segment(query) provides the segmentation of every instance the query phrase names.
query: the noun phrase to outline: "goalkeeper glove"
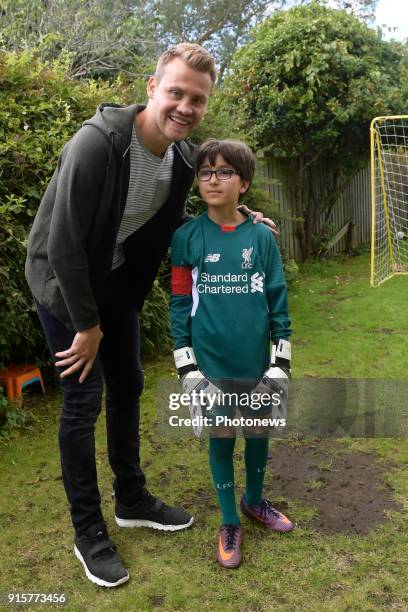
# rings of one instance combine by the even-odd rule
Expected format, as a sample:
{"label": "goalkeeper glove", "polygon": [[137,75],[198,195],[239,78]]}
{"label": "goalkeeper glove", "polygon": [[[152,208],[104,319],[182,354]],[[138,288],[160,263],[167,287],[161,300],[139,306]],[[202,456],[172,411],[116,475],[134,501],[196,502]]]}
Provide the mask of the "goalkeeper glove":
{"label": "goalkeeper glove", "polygon": [[[291,354],[291,345],[289,341],[281,339],[277,341],[274,341],[272,346],[270,367],[266,370],[256,387],[252,390],[252,394],[267,394],[271,397],[272,407],[272,418],[286,418],[287,410],[288,389],[291,372],[290,366]],[[275,402],[276,398],[272,398],[276,393],[279,397],[279,403]]]}
{"label": "goalkeeper glove", "polygon": [[[208,409],[211,405],[208,397],[216,395],[217,399],[223,396],[221,390],[210,381],[204,375],[198,368],[194,352],[191,347],[185,347],[174,351],[173,355],[179,378],[183,391],[190,396],[190,400],[189,408],[192,419],[203,416],[203,408]],[[203,428],[202,423],[202,418],[199,418],[196,425],[193,421],[193,428],[196,438],[200,436]]]}

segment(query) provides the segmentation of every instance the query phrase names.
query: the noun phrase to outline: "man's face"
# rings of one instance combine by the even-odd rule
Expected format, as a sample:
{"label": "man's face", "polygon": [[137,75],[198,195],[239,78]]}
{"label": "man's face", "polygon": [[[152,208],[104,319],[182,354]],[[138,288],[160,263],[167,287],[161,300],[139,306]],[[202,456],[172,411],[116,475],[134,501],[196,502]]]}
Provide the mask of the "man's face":
{"label": "man's face", "polygon": [[147,87],[149,99],[148,107],[152,117],[159,136],[168,143],[179,141],[188,137],[201,120],[206,112],[212,87],[212,81],[209,74],[197,71],[191,68],[181,58],[175,58],[164,67],[161,79],[158,83],[156,77],[150,77]]}

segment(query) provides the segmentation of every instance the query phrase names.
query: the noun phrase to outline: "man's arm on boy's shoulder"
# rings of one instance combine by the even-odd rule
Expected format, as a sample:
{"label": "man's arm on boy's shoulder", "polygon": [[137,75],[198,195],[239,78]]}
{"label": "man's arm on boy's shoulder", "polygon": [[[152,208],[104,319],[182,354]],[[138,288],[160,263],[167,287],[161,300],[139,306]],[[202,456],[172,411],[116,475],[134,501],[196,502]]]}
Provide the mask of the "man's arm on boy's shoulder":
{"label": "man's arm on boy's shoulder", "polygon": [[273,234],[278,235],[279,232],[273,220],[267,217],[264,217],[263,213],[259,211],[253,211],[244,204],[242,204],[237,207],[239,211],[248,216],[252,215],[254,224],[261,222],[269,228]]}
{"label": "man's arm on boy's shoulder", "polygon": [[[267,217],[264,217],[262,212],[257,211],[253,211],[246,206],[243,204],[237,207],[240,212],[247,216],[252,215],[254,224],[261,222],[269,228],[273,234],[278,235],[279,233],[276,225],[273,220]],[[194,215],[192,215],[185,209],[182,215],[181,220],[181,224],[183,224],[194,218]]]}

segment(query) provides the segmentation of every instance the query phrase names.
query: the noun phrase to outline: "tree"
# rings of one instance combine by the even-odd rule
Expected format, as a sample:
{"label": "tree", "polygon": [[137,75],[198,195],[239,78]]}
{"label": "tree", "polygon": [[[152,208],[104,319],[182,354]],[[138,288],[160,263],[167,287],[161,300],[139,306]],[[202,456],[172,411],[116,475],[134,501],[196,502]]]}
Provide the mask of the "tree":
{"label": "tree", "polygon": [[[347,11],[360,19],[365,20],[370,22],[374,21],[376,7],[378,3],[378,0],[320,0],[321,5],[328,5],[329,7]],[[295,0],[289,4],[292,6],[303,5],[308,4],[311,0]]]}
{"label": "tree", "polygon": [[150,74],[153,60],[160,46],[154,37],[156,15],[146,17],[144,5],[140,0],[86,0],[2,0],[0,7],[0,40],[4,49],[8,51],[21,51],[25,49],[35,49],[39,51],[41,61],[51,61],[57,59],[61,53],[70,58],[70,75],[76,77],[113,77],[120,70],[144,79]]}
{"label": "tree", "polygon": [[366,20],[370,22],[374,21],[376,7],[378,3],[378,0],[335,0],[334,6],[339,9],[343,9],[361,19]]}
{"label": "tree", "polygon": [[182,41],[197,42],[206,46],[214,55],[219,65],[221,77],[236,48],[245,41],[250,29],[268,13],[284,4],[286,0],[236,0],[233,4],[228,0],[176,0],[172,2],[165,0],[86,0],[0,0],[0,25],[2,45],[6,50],[19,50],[39,47],[42,61],[55,59],[63,50],[69,53],[72,59],[71,72],[73,76],[110,76],[120,70],[145,78],[153,68],[156,58],[167,46]]}
{"label": "tree", "polygon": [[156,37],[160,40],[165,41],[167,45],[183,41],[196,42],[205,46],[215,57],[219,66],[219,81],[222,81],[224,71],[229,64],[236,48],[245,42],[252,27],[262,21],[266,15],[284,6],[287,0],[236,0],[232,2],[228,0],[176,0],[172,2],[165,0],[151,0],[146,9],[148,13],[156,15]]}
{"label": "tree", "polygon": [[[312,236],[323,211],[327,222],[339,194],[358,170],[368,162],[368,134],[370,120],[377,115],[404,111],[400,74],[405,63],[402,48],[382,40],[380,34],[346,12],[327,8],[315,2],[275,14],[252,32],[250,43],[237,52],[229,73],[226,102],[230,107],[239,109],[238,120],[258,148],[264,149],[266,154],[284,160],[293,200],[293,213],[303,220],[298,223],[296,232],[303,258],[309,257],[312,250]],[[327,171],[324,183],[318,188],[313,178],[318,163],[325,159]]]}

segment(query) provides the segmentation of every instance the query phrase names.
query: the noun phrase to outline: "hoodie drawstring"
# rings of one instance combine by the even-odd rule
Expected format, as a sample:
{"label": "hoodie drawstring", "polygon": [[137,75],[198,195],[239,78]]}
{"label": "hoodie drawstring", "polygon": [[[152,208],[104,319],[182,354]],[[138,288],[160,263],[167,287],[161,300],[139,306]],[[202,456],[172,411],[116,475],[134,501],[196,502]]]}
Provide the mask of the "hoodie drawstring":
{"label": "hoodie drawstring", "polygon": [[180,147],[179,147],[177,143],[174,143],[175,148],[176,147],[180,154],[182,158],[188,167],[192,169],[195,167],[189,163],[182,152]]}

